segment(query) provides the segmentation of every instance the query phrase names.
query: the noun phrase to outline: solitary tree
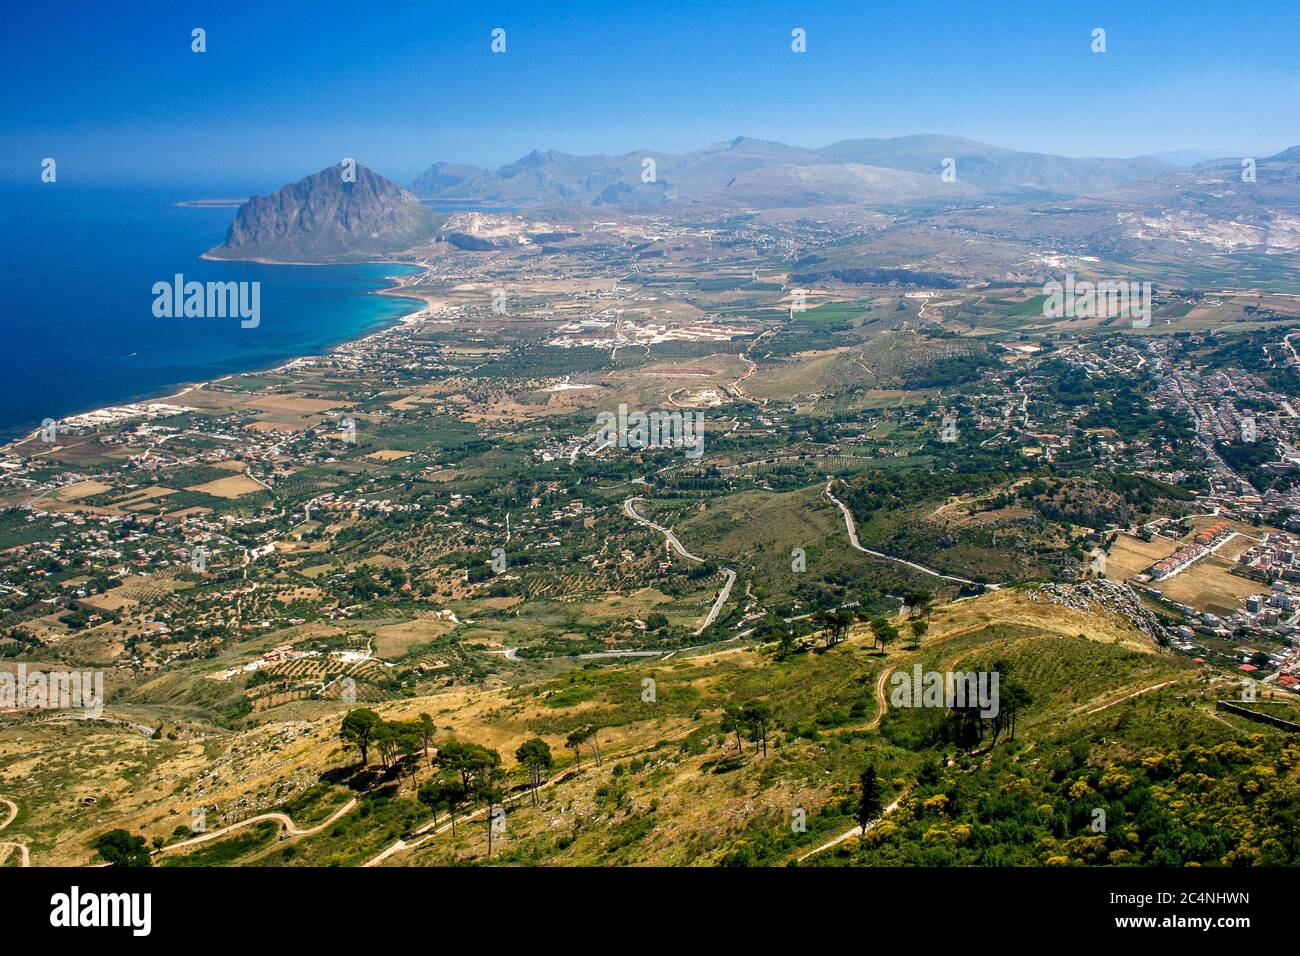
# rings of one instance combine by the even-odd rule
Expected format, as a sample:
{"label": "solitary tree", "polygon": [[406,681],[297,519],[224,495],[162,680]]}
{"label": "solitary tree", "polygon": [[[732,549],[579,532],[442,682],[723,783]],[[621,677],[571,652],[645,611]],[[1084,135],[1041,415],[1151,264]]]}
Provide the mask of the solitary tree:
{"label": "solitary tree", "polygon": [[928,631],[928,622],[921,618],[917,618],[910,621],[909,628],[912,634],[912,647],[915,648],[920,646],[925,635]]}
{"label": "solitary tree", "polygon": [[898,638],[899,633],[896,627],[890,623],[886,622],[885,626],[875,635],[881,646],[882,653],[887,650],[888,644]]}
{"label": "solitary tree", "polygon": [[582,743],[590,742],[593,750],[594,759],[598,767],[602,765],[601,757],[598,744],[598,729],[592,725],[588,725],[581,728],[576,732],[579,736],[578,741]]}
{"label": "solitary tree", "polygon": [[762,702],[754,702],[744,706],[740,715],[741,719],[749,729],[751,740],[761,747],[763,756],[767,756],[767,739],[772,716],[770,708]]}
{"label": "solitary tree", "polygon": [[734,732],[737,742],[738,750],[743,752],[742,732],[745,726],[745,721],[742,710],[738,705],[725,705],[720,724],[721,731],[725,734]]}
{"label": "solitary tree", "polygon": [[533,804],[538,805],[538,789],[545,779],[546,773],[553,765],[554,761],[550,747],[544,740],[535,737],[524,742],[515,752],[516,759],[527,769]]}
{"label": "solitary tree", "polygon": [[436,726],[430,715],[422,712],[418,717],[415,723],[415,729],[420,738],[422,747],[431,768],[433,767],[433,760],[430,751],[436,730]]}
{"label": "solitary tree", "polygon": [[99,854],[110,866],[128,868],[149,867],[151,863],[150,854],[144,837],[134,835],[124,829],[119,828],[107,832],[98,837],[92,844]]}
{"label": "solitary tree", "polygon": [[363,768],[367,764],[369,746],[373,743],[376,732],[383,723],[382,719],[372,710],[363,708],[351,711],[344,717],[339,735],[346,741],[359,749]]}
{"label": "solitary tree", "polygon": [[567,737],[565,746],[574,752],[576,766],[581,767],[581,749],[585,739],[583,735],[585,728],[578,728],[571,732]]}
{"label": "solitary tree", "polygon": [[879,783],[874,765],[868,765],[862,772],[860,779],[860,797],[857,812],[857,820],[865,834],[869,823],[880,815],[883,806]]}
{"label": "solitary tree", "polygon": [[500,767],[500,754],[493,750],[487,750],[488,754],[496,760],[490,760],[480,766],[473,779],[473,795],[483,803],[487,820],[488,846],[488,856],[492,856],[493,838],[495,831],[493,809],[505,793],[502,785],[503,777]]}

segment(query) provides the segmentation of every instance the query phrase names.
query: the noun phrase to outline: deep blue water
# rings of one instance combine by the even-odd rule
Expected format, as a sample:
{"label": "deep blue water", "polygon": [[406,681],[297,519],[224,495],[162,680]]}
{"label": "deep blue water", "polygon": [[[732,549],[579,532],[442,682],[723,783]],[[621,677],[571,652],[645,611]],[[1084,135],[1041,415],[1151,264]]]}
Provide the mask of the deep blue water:
{"label": "deep blue water", "polygon": [[[419,306],[411,300],[367,294],[389,284],[384,278],[407,270],[391,265],[289,266],[201,260],[199,255],[223,240],[235,208],[178,207],[177,202],[206,196],[201,190],[140,190],[79,187],[56,183],[0,187],[0,432],[0,437],[10,438],[38,425],[41,420],[170,392],[175,385],[273,366],[293,356],[319,353],[340,342],[384,326]],[[170,282],[177,272],[194,281],[257,281],[261,283],[260,325],[242,329],[238,318],[155,318],[152,286],[159,281]]]}

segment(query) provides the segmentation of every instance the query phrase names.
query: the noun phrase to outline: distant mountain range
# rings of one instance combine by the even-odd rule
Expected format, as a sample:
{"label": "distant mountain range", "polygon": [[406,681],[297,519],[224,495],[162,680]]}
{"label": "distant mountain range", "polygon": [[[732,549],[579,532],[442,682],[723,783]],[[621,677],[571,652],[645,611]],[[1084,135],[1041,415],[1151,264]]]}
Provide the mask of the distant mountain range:
{"label": "distant mountain range", "polygon": [[437,237],[464,249],[489,249],[505,242],[466,228],[421,204],[498,204],[523,208],[553,206],[669,214],[753,209],[784,210],[837,206],[863,209],[905,206],[916,212],[987,208],[985,231],[1023,221],[1037,203],[1065,200],[1078,210],[1084,203],[1106,222],[1115,223],[1115,208],[1128,211],[1135,241],[1216,237],[1223,246],[1260,244],[1292,249],[1300,240],[1300,146],[1254,161],[1255,181],[1242,178],[1242,159],[1217,159],[1182,168],[1153,157],[1077,159],[1000,148],[956,137],[922,135],[887,139],[845,140],[817,150],[742,137],[688,153],[633,152],[619,156],[579,156],[539,150],[495,171],[444,162],[435,163],[407,190],[359,164],[353,182],[344,178],[342,167],[330,167],[265,197],[253,197],[239,208],[224,243],[207,253],[210,257],[296,262],[328,262],[373,258],[407,249]]}
{"label": "distant mountain range", "polygon": [[[421,198],[433,200],[466,200],[529,205],[572,203],[650,208],[695,203],[718,206],[787,204],[884,203],[989,194],[1011,196],[1033,194],[1070,197],[1096,194],[1173,171],[1176,166],[1151,156],[1132,159],[1076,159],[1000,148],[956,136],[917,135],[894,138],[844,140],[816,150],[743,137],[679,155],[648,150],[618,155],[579,156],[552,151],[535,151],[495,171],[438,161],[412,183],[412,191]],[[946,160],[954,161],[955,181],[945,181],[942,176]],[[648,162],[653,160],[653,180],[647,181]]]}

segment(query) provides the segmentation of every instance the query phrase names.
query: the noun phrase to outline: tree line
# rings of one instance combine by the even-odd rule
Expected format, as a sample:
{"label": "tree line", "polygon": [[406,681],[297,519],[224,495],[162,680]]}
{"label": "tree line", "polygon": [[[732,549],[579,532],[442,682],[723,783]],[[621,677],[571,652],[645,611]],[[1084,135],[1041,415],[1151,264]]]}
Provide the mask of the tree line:
{"label": "tree line", "polygon": [[[489,747],[452,738],[434,744],[436,727],[430,715],[422,713],[412,721],[386,721],[371,709],[360,708],[346,714],[339,729],[341,738],[359,751],[361,766],[367,766],[372,749],[378,753],[383,770],[409,776],[418,801],[432,810],[435,829],[441,813],[448,815],[454,836],[458,817],[477,805],[483,809],[487,826],[489,856],[492,852],[499,806],[506,800],[506,777],[500,752]],[[543,739],[534,737],[519,745],[514,755],[527,774],[530,799],[535,806],[539,803],[538,791],[546,782],[555,761],[550,747]],[[593,728],[578,743],[596,740]],[[427,764],[429,777],[421,783],[420,774]]]}

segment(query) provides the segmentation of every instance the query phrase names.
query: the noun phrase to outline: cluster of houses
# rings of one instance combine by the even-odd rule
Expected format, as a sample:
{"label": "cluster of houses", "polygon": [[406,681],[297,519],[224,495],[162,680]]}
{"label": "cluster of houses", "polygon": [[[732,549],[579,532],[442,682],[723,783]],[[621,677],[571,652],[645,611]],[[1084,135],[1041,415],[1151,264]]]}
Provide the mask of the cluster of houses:
{"label": "cluster of houses", "polygon": [[1211,553],[1236,534],[1226,522],[1217,522],[1197,534],[1192,542],[1182,546],[1172,554],[1154,563],[1148,572],[1155,581],[1164,580],[1185,569],[1197,561]]}
{"label": "cluster of houses", "polygon": [[1300,540],[1290,534],[1279,532],[1270,532],[1265,534],[1262,540],[1238,556],[1239,571],[1253,577],[1268,581],[1280,578],[1291,581],[1300,581],[1300,561],[1296,560],[1300,553]]}
{"label": "cluster of houses", "polygon": [[322,657],[322,651],[302,651],[296,650],[290,645],[281,645],[241,666],[234,667],[212,674],[213,679],[226,681],[240,673],[252,673],[281,662],[294,660],[303,657]]}

